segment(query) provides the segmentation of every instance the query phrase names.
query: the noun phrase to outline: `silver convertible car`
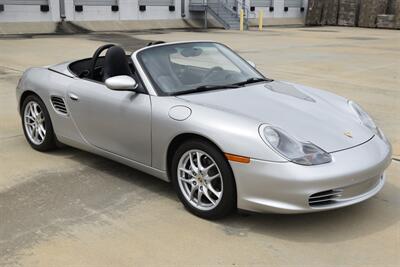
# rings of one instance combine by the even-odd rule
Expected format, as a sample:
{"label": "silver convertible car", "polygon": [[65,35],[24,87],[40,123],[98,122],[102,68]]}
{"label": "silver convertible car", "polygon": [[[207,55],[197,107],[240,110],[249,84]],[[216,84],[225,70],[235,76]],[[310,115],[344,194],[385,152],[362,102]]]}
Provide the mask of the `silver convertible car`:
{"label": "silver convertible car", "polygon": [[259,212],[294,213],[322,211],[346,206],[360,202],[374,196],[383,186],[385,179],[384,171],[391,161],[391,145],[366,112],[354,102],[328,92],[287,82],[270,80],[257,71],[253,63],[245,60],[223,44],[209,41],[172,42],[153,42],[127,56],[122,48],[111,44],[100,47],[92,57],[51,66],[27,69],[21,78],[16,89],[23,128],[27,141],[35,150],[44,151],[56,148],[60,143],[88,151],[128,165],[172,183],[180,200],[189,211],[200,217],[211,219],[223,217],[236,209]]}

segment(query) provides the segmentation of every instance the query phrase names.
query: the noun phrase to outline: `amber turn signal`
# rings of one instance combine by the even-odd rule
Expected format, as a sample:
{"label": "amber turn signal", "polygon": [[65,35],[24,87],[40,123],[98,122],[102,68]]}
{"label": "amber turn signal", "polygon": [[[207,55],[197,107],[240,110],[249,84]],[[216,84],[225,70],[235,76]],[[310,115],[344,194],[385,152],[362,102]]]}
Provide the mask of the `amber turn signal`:
{"label": "amber turn signal", "polygon": [[230,161],[233,161],[241,163],[250,163],[250,158],[248,157],[240,156],[232,154],[226,153],[225,154],[226,158]]}

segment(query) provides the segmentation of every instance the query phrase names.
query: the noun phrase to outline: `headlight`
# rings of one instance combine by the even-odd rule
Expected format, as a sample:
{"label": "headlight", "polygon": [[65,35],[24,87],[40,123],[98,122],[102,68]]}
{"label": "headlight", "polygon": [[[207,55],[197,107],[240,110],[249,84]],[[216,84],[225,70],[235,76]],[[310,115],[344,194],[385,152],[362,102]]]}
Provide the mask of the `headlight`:
{"label": "headlight", "polygon": [[350,101],[347,102],[353,111],[358,117],[363,125],[365,126],[375,133],[377,132],[377,127],[372,119],[359,105],[354,102],[350,100]]}
{"label": "headlight", "polygon": [[309,142],[301,142],[290,136],[286,133],[279,129],[268,125],[262,125],[260,128],[260,134],[262,138],[269,146],[280,154],[287,159],[292,162],[303,165],[316,165],[331,162],[332,158],[331,158],[330,154],[313,144]]}
{"label": "headlight", "polygon": [[381,130],[378,128],[370,116],[357,104],[353,101],[349,100],[348,103],[351,108],[362,124],[368,128],[376,135],[380,138],[387,143],[388,143],[388,141]]}

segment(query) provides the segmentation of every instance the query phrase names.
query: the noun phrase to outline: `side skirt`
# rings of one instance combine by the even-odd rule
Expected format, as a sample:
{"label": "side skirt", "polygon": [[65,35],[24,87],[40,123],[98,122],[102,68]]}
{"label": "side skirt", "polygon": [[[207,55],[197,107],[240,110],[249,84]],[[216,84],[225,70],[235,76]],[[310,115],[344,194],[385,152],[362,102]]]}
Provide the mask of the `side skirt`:
{"label": "side skirt", "polygon": [[62,143],[78,149],[82,150],[104,157],[115,161],[133,168],[141,171],[148,174],[156,177],[167,182],[171,182],[170,181],[166,172],[138,162],[129,159],[107,151],[85,144],[80,143],[70,139],[61,136],[57,136],[57,139]]}

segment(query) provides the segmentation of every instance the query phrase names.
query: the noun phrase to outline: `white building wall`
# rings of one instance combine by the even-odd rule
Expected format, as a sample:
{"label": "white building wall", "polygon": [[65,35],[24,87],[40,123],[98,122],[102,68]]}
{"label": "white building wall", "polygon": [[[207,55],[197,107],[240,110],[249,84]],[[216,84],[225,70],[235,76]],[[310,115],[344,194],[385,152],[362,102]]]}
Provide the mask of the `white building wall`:
{"label": "white building wall", "polygon": [[169,6],[146,6],[146,11],[140,11],[139,8],[138,0],[119,0],[119,11],[114,12],[111,10],[111,6],[83,6],[83,12],[76,12],[74,5],[73,0],[65,0],[66,10],[66,20],[75,21],[84,21],[107,20],[145,20],[168,19],[181,19],[181,0],[175,0],[175,11],[169,11]]}
{"label": "white building wall", "polygon": [[101,21],[108,20],[120,20],[119,12],[111,12],[111,6],[83,6],[83,11],[79,12],[75,11],[75,6],[73,0],[65,0],[65,15],[67,21],[88,21],[103,20]]}
{"label": "white building wall", "polygon": [[123,20],[133,20],[137,19],[139,11],[138,2],[137,0],[119,0],[119,4],[120,8],[119,7],[120,19]]}
{"label": "white building wall", "polygon": [[[65,0],[65,16],[67,21],[96,21],[125,20],[181,20],[181,0],[175,0],[175,11],[169,11],[168,6],[146,6],[146,11],[139,11],[138,0],[119,0],[119,11],[113,12],[110,6],[83,6],[83,12],[75,12],[74,0]],[[49,0],[50,12],[40,12],[40,6],[18,5],[4,5],[4,12],[0,12],[0,22],[21,22],[40,21],[44,22],[49,21],[60,21],[60,11],[59,0]],[[300,12],[300,8],[290,8],[286,13],[284,10],[284,0],[274,0],[274,11],[270,12],[268,7],[256,7],[255,12],[257,16],[260,9],[264,9],[264,18],[304,18],[306,11]],[[185,19],[197,19],[202,18],[202,14],[189,12],[189,0],[185,0]],[[303,6],[307,8],[307,0],[303,0]],[[247,6],[250,6],[250,0],[245,0]]]}
{"label": "white building wall", "polygon": [[[175,0],[174,3],[175,7],[175,11],[169,11],[169,6],[146,6],[146,11],[140,11],[139,9],[138,0],[120,0],[120,4],[123,1],[127,1],[133,4],[133,9],[136,14],[136,16],[129,15],[129,17],[121,19],[133,19],[142,20],[154,20],[161,19],[159,20],[168,19],[182,19],[181,12],[181,0]],[[190,17],[189,10],[189,0],[185,0],[185,5],[186,17]]]}
{"label": "white building wall", "polygon": [[50,10],[47,12],[40,12],[40,5],[4,5],[4,11],[0,12],[0,22],[32,22],[45,21],[43,22],[52,21],[57,21],[60,19],[59,8],[59,0],[49,0],[49,6]]}
{"label": "white building wall", "polygon": [[[273,4],[274,10],[270,11],[269,7],[255,7],[255,12],[254,10],[253,17],[255,14],[257,18],[261,9],[263,12],[263,17],[264,19],[273,18],[304,18],[306,14],[308,4],[308,0],[302,0],[302,7],[304,7],[304,11],[302,13],[300,8],[294,7],[290,7],[289,6],[288,11],[284,11],[285,4],[285,0],[273,0]],[[246,4],[249,8],[251,5],[249,0],[247,0]]]}

